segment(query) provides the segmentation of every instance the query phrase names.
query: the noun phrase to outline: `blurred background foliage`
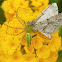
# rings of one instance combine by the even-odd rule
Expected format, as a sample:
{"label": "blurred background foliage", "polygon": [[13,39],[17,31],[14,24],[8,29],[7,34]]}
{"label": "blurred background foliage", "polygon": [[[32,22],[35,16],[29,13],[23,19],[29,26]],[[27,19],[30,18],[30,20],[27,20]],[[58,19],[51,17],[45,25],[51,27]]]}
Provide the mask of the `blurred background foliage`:
{"label": "blurred background foliage", "polygon": [[50,0],[49,4],[50,3],[57,3],[58,4],[59,12],[62,12],[62,0]]}
{"label": "blurred background foliage", "polygon": [[62,50],[58,52],[58,57],[57,62],[62,62]]}
{"label": "blurred background foliage", "polygon": [[[4,11],[2,10],[1,5],[4,0],[0,0],[0,24],[3,24],[6,20],[6,19],[4,15]],[[51,0],[49,1],[50,5],[52,3],[57,3],[58,4],[59,12],[60,14],[62,11],[62,0]],[[62,62],[62,50],[58,52],[58,57],[57,62]],[[59,36],[61,36],[62,38],[62,25],[59,29]]]}
{"label": "blurred background foliage", "polygon": [[2,23],[6,21],[5,15],[4,17],[4,12],[1,7],[1,5],[4,0],[0,0],[0,24],[4,24]]}
{"label": "blurred background foliage", "polygon": [[0,7],[1,5],[4,0],[0,0]]}

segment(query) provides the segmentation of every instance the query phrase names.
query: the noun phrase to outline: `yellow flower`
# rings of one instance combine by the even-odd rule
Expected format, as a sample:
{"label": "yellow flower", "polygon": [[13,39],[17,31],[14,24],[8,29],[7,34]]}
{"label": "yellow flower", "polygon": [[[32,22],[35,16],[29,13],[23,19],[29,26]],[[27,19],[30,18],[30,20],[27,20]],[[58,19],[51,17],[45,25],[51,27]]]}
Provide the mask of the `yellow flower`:
{"label": "yellow flower", "polygon": [[[28,9],[30,8],[30,10],[28,12],[29,15],[27,15],[25,16],[25,14],[23,13],[21,14],[23,16],[21,18],[27,21],[28,20],[31,21],[36,18],[34,18],[35,17],[35,15],[33,16],[34,13],[36,13],[36,11],[37,11],[37,13],[39,13],[40,15],[41,11],[43,11],[43,9],[45,9],[48,6],[48,2],[50,1],[46,0],[46,3],[45,2],[43,2],[43,0],[38,0],[39,3],[37,5],[37,2],[34,0],[32,2],[36,2],[36,5],[35,6],[38,6],[40,2],[41,5],[40,5],[40,7],[33,7],[33,8],[29,6],[29,3],[31,1],[19,0],[17,1],[17,0],[14,0],[12,1],[12,0],[7,0],[2,3],[2,6],[1,6],[5,12],[5,15],[8,20],[12,20],[13,17],[16,15],[17,12],[16,12],[19,7],[22,9],[22,8],[26,8],[26,10],[24,12]],[[29,13],[30,11],[33,12],[32,9],[35,10],[35,12],[34,12],[33,14],[32,13]],[[42,3],[45,3],[43,6]],[[38,11],[37,10],[38,9]],[[26,17],[24,18],[24,17]],[[40,11],[40,12],[39,11]],[[37,15],[38,16],[38,15]],[[29,18],[28,18],[29,17]],[[25,19],[26,18],[26,19]]]}
{"label": "yellow flower", "polygon": [[48,5],[49,1],[50,0],[44,0],[42,1],[43,5],[46,5],[44,6]]}
{"label": "yellow flower", "polygon": [[[47,39],[44,39],[46,36],[45,37],[42,33],[40,34],[39,32],[37,33],[38,35],[39,33],[41,37],[37,36],[33,37],[31,43],[31,44],[28,48],[26,40],[26,35],[25,26],[23,25],[23,21],[24,20],[25,22],[31,21],[35,19],[44,9],[48,6],[49,0],[17,0],[19,1],[15,0],[7,0],[3,2],[1,7],[2,7],[5,13],[5,15],[7,19],[5,23],[1,26],[0,31],[0,61],[3,62],[50,62],[48,61],[52,62],[56,62],[58,55],[58,51],[60,50],[61,44],[61,39],[58,34],[58,31],[53,34],[51,40]],[[23,56],[22,54],[24,49],[25,53]],[[34,34],[35,33],[31,33],[32,37]],[[30,5],[29,2],[32,1],[32,2]],[[36,53],[34,53],[35,51],[33,50],[36,50]],[[23,28],[24,29],[19,29],[19,28]],[[18,18],[16,17],[18,14]],[[44,45],[47,44],[49,45]],[[21,47],[24,46],[23,48]],[[23,19],[22,21],[21,19],[22,19]],[[42,38],[43,36],[44,38]],[[23,31],[25,32],[22,32]],[[21,32],[23,33],[20,33]],[[18,34],[20,35],[17,35]]]}
{"label": "yellow flower", "polygon": [[23,54],[23,59],[24,61],[22,62],[37,62],[35,55],[36,54],[25,54],[24,56]]}
{"label": "yellow flower", "polygon": [[5,12],[5,17],[10,21],[14,18],[15,14],[15,13],[10,14],[9,12]]}
{"label": "yellow flower", "polygon": [[52,36],[51,40],[49,44],[49,47],[52,52],[54,52],[59,50],[61,46],[61,37],[59,37],[58,32],[59,31],[55,32]]}
{"label": "yellow flower", "polygon": [[[30,5],[30,6],[35,12],[37,9],[38,13],[40,11],[41,12],[42,11],[48,6],[49,0],[44,1],[46,0],[31,0],[32,2]],[[33,7],[32,8],[32,6],[33,6]]]}
{"label": "yellow flower", "polygon": [[30,0],[33,2],[30,4],[36,7],[42,6],[42,0]]}
{"label": "yellow flower", "polygon": [[28,46],[30,47],[26,46],[24,48],[27,54],[28,53],[33,53],[34,51],[34,50],[33,43],[32,45]]}
{"label": "yellow flower", "polygon": [[14,0],[13,3],[13,5],[16,11],[19,7],[21,8],[25,8],[28,7],[28,1],[22,0]]}
{"label": "yellow flower", "polygon": [[18,51],[16,52],[12,55],[10,55],[8,56],[8,60],[5,62],[23,62],[22,58],[23,58],[21,53],[22,52]]}
{"label": "yellow flower", "polygon": [[3,25],[2,25],[0,29],[0,36],[5,36],[6,34],[6,30],[7,26]]}
{"label": "yellow flower", "polygon": [[42,47],[43,45],[43,41],[44,41],[41,37],[37,36],[33,38],[33,44],[35,49],[38,49]]}
{"label": "yellow flower", "polygon": [[12,19],[15,15],[15,13],[13,5],[13,1],[11,0],[12,1],[7,0],[9,1],[4,1],[1,6],[4,11],[5,11],[5,15],[8,20],[12,20]]}
{"label": "yellow flower", "polygon": [[45,62],[56,62],[56,61],[58,57],[58,52],[53,52],[49,55],[51,56],[43,61]]}
{"label": "yellow flower", "polygon": [[[32,8],[19,8],[17,13],[19,17],[20,18],[24,20],[25,22],[32,21],[34,19],[33,12],[31,9]],[[28,17],[29,17],[29,18],[28,19]]]}
{"label": "yellow flower", "polygon": [[48,46],[47,45],[43,45],[43,47],[39,49],[38,48],[36,53],[39,58],[45,59],[49,57],[50,55],[50,50]]}
{"label": "yellow flower", "polygon": [[37,62],[43,62],[45,61],[41,58],[39,58],[38,57]]}
{"label": "yellow flower", "polygon": [[36,60],[39,62],[56,62],[56,61],[58,57],[58,52],[51,52],[50,56],[49,57],[45,59],[39,58]]}
{"label": "yellow flower", "polygon": [[8,35],[6,35],[5,40],[6,41],[2,40],[1,41],[2,51],[3,49],[6,54],[7,54],[7,53],[11,55],[15,52],[17,48],[20,44],[20,40],[19,42],[17,38],[13,38],[12,36]]}
{"label": "yellow flower", "polygon": [[[6,62],[7,56],[2,49],[0,45],[0,62]],[[4,60],[3,61],[3,59],[4,59]]]}
{"label": "yellow flower", "polygon": [[9,13],[12,14],[14,13],[13,2],[5,1],[3,2],[1,7],[2,7],[4,11]]}

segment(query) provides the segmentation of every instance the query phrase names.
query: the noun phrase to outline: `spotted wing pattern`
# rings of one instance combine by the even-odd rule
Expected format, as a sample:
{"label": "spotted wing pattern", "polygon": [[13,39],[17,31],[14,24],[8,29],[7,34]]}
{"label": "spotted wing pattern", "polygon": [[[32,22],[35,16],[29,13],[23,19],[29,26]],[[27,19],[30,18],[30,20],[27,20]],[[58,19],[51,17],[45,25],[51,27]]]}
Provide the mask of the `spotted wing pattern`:
{"label": "spotted wing pattern", "polygon": [[[46,20],[46,22],[41,23],[43,22],[38,22],[34,27],[33,29],[38,31],[42,33],[48,37],[50,39],[51,39],[51,35],[62,25],[62,13],[60,13],[56,15],[51,17],[50,18]],[[45,24],[46,24],[46,25],[45,26]]]}
{"label": "spotted wing pattern", "polygon": [[58,14],[58,7],[56,3],[53,3],[51,4],[40,13],[32,22],[32,24],[36,23],[37,22],[43,21],[53,16]]}
{"label": "spotted wing pattern", "polygon": [[[53,16],[57,15],[58,14],[58,7],[56,3],[52,3],[52,4],[50,4],[47,8],[43,10],[40,14],[33,20],[33,22],[31,23],[32,24],[33,30],[39,31],[48,37],[51,38],[51,35],[53,32],[49,34],[49,33],[47,33],[43,30],[47,28],[47,29],[51,29],[52,27],[50,28],[51,23],[49,23],[47,19],[50,19],[52,17],[52,21],[54,17]],[[53,24],[57,23],[54,21]],[[48,28],[49,25],[49,28]],[[55,19],[54,20],[55,20]],[[57,21],[58,22],[58,21]]]}

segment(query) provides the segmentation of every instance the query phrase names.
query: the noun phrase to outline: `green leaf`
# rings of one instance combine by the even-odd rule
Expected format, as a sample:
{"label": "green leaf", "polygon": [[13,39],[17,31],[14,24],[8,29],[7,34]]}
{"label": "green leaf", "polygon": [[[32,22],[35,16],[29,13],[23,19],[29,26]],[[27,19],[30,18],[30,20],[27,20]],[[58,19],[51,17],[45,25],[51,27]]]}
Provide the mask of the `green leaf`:
{"label": "green leaf", "polygon": [[49,0],[50,5],[52,3],[57,3],[59,1],[57,0]]}
{"label": "green leaf", "polygon": [[59,12],[62,12],[62,0],[49,0],[50,5],[52,3],[57,3],[58,5]]}
{"label": "green leaf", "polygon": [[58,58],[56,62],[62,62],[62,50],[58,52]]}
{"label": "green leaf", "polygon": [[29,1],[29,6],[32,2],[33,1]]}
{"label": "green leaf", "polygon": [[26,53],[24,49],[22,52],[23,55]]}
{"label": "green leaf", "polygon": [[59,29],[59,36],[61,36],[62,38],[62,25]]}
{"label": "green leaf", "polygon": [[58,55],[61,56],[62,54],[62,50],[58,52]]}
{"label": "green leaf", "polygon": [[32,36],[32,38],[38,35],[36,34]]}
{"label": "green leaf", "polygon": [[3,24],[6,20],[5,16],[4,15],[4,10],[3,12],[2,8],[0,8],[0,24]]}
{"label": "green leaf", "polygon": [[58,0],[58,2],[57,5],[58,3],[59,12],[62,12],[62,0]]}
{"label": "green leaf", "polygon": [[4,0],[0,0],[0,5],[1,5]]}
{"label": "green leaf", "polygon": [[36,53],[36,49],[34,49],[35,55]]}

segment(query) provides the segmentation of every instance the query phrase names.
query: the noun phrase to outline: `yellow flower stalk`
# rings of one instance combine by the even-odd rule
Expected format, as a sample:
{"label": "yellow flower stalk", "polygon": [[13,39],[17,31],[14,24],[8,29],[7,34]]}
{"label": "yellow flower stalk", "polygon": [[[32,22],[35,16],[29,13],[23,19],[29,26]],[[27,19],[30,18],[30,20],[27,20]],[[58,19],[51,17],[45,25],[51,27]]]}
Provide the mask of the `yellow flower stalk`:
{"label": "yellow flower stalk", "polygon": [[[61,46],[61,37],[59,37],[58,32],[58,31],[53,34],[51,40],[50,39],[46,39],[38,36],[33,37],[31,41],[31,45],[29,47],[27,46],[26,37],[26,31],[24,32],[21,31],[24,31],[24,29],[16,29],[19,28],[25,28],[19,21],[16,16],[18,15],[21,22],[22,22],[21,18],[22,19],[26,22],[31,21],[37,17],[49,4],[49,0],[5,0],[2,4],[2,6],[1,6],[4,11],[6,18],[6,22],[1,26],[0,27],[0,62],[56,62],[58,55],[58,51],[60,50]],[[34,35],[33,33],[30,34]],[[21,35],[20,32],[22,32]],[[16,11],[19,10],[18,12]],[[41,36],[43,36],[42,34]]]}

